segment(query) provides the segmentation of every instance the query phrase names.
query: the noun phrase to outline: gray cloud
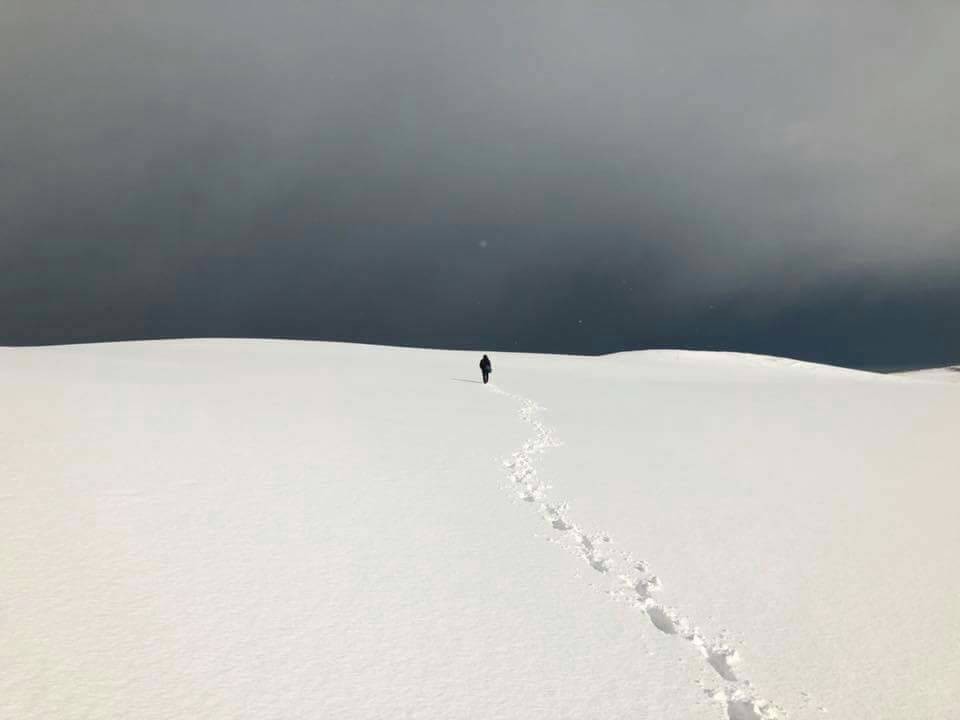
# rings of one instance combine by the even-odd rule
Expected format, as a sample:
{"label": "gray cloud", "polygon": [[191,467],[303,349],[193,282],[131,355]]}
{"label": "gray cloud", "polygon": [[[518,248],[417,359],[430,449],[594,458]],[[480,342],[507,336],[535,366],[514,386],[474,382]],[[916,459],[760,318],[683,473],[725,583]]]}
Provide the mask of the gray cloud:
{"label": "gray cloud", "polygon": [[[870,362],[817,334],[837,318],[836,303],[860,308],[850,328],[872,326],[897,307],[955,325],[960,274],[960,101],[950,87],[960,15],[952,3],[736,3],[436,2],[178,2],[15,0],[0,24],[0,179],[0,342],[39,342],[191,334],[291,335],[373,341],[594,352],[657,343],[721,346]],[[960,352],[941,322],[910,340],[927,354]],[[795,347],[775,330],[796,324],[807,343]]]}

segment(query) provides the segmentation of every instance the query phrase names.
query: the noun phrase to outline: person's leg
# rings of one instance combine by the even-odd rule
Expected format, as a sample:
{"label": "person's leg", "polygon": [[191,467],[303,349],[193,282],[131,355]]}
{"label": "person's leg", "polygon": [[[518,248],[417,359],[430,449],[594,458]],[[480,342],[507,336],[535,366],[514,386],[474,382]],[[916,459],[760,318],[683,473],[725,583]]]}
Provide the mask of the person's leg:
{"label": "person's leg", "polygon": [[488,371],[484,370],[483,373],[483,384],[487,384],[489,376],[489,375]]}

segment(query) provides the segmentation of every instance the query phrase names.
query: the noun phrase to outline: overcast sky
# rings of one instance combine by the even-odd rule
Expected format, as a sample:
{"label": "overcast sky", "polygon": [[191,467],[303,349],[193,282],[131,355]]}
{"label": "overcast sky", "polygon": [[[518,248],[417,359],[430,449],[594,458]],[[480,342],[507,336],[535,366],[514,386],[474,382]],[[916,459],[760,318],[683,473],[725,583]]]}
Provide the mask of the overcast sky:
{"label": "overcast sky", "polygon": [[630,2],[349,0],[6,0],[0,18],[0,345],[186,336],[294,337],[497,350],[593,353],[666,346],[763,352],[859,366],[960,363],[960,6],[956,2],[636,0]]}

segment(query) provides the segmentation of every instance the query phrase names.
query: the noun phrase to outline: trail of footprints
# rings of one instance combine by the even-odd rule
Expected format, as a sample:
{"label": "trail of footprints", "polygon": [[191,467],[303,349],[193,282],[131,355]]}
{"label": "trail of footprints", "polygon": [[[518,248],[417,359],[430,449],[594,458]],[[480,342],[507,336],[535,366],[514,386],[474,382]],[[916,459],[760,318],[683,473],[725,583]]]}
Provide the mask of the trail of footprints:
{"label": "trail of footprints", "polygon": [[539,477],[534,462],[536,456],[560,444],[549,429],[537,417],[543,409],[532,400],[508,393],[493,385],[490,390],[521,402],[520,416],[535,429],[535,434],[502,463],[508,472],[508,485],[518,498],[537,507],[541,516],[556,535],[554,541],[578,557],[595,572],[612,580],[608,593],[615,600],[628,602],[642,612],[657,629],[665,634],[676,636],[691,644],[725,683],[721,688],[704,691],[708,697],[724,706],[728,720],[774,720],[787,716],[782,708],[753,694],[750,682],[742,677],[741,657],[737,650],[722,641],[707,639],[691,620],[656,600],[655,596],[663,587],[660,578],[650,570],[646,562],[634,558],[628,553],[615,551],[612,539],[604,533],[589,533],[570,520],[568,504],[549,502],[547,496],[548,486]]}

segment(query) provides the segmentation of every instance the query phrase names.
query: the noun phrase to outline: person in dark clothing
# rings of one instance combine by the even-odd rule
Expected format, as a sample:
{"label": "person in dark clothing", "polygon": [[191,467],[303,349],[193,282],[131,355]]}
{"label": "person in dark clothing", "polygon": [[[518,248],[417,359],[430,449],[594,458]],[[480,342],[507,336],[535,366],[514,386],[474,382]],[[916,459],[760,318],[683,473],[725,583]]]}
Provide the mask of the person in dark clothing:
{"label": "person in dark clothing", "polygon": [[480,362],[480,368],[482,373],[483,379],[483,383],[487,384],[489,376],[492,372],[492,365],[490,360],[486,354],[484,354]]}

